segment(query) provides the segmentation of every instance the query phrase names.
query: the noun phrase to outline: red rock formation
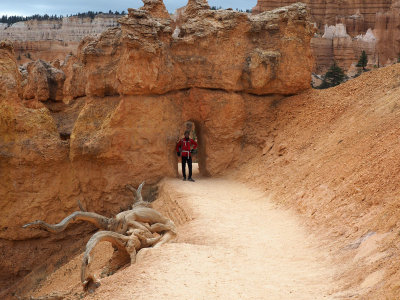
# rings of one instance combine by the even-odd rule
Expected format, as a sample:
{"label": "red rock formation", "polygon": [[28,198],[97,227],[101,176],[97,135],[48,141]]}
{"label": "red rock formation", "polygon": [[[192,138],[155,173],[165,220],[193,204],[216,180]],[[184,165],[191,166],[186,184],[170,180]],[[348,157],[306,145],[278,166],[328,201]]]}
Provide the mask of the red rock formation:
{"label": "red rock formation", "polygon": [[[339,2],[313,1],[305,1],[310,8],[312,16],[316,23],[319,30],[320,35],[315,37],[312,41],[312,47],[315,58],[314,72],[319,74],[325,73],[334,61],[351,74],[354,73],[355,65],[359,58],[362,51],[365,50],[369,58],[369,67],[385,65],[397,61],[399,51],[400,53],[399,11],[400,3],[392,0],[387,0],[356,2],[348,0]],[[271,1],[259,0],[256,7],[253,9],[253,13],[257,13],[281,6],[296,2],[295,0],[285,1]],[[343,34],[330,35],[326,36],[327,25],[336,25],[336,29],[340,28]]]}
{"label": "red rock formation", "polygon": [[379,60],[381,65],[392,62],[396,62],[399,57],[400,51],[400,0],[394,3],[389,11],[383,13],[383,12],[378,13],[376,17],[376,23],[374,32],[379,38],[377,47],[378,49]]}
{"label": "red rock formation", "polygon": [[21,85],[23,89],[23,99],[29,100],[34,99],[38,101],[43,101],[50,100],[61,101],[63,98],[63,86],[65,79],[64,73],[60,70],[41,60],[30,63],[24,68],[22,70],[23,80]]}
{"label": "red rock formation", "polygon": [[[55,122],[46,108],[30,109],[23,106],[21,101],[20,76],[10,43],[0,42],[0,171],[0,179],[1,183],[0,192],[2,200],[0,204],[1,217],[0,224],[0,252],[5,259],[1,259],[0,286],[1,290],[9,286],[15,279],[28,273],[34,265],[38,265],[39,261],[33,254],[46,248],[38,242],[29,243],[20,241],[29,238],[41,236],[41,233],[32,234],[20,230],[20,221],[29,218],[34,214],[43,215],[53,214],[58,218],[63,217],[62,209],[53,210],[56,199],[65,199],[66,193],[76,193],[76,185],[70,176],[65,161],[68,157],[66,144],[60,140]],[[55,249],[43,250],[48,255],[54,253]],[[59,190],[65,184],[64,192]],[[62,205],[69,206],[67,202]],[[38,196],[39,192],[44,194]]]}
{"label": "red rock formation", "polygon": [[154,0],[143,0],[144,6],[140,8],[140,9],[148,11],[152,17],[157,18],[169,18],[169,14],[163,2],[162,1]]}
{"label": "red rock formation", "polygon": [[325,73],[327,69],[331,65],[332,65],[334,59],[333,52],[333,40],[329,39],[314,37],[311,41],[311,45],[315,59],[314,72],[317,74],[321,74]]}
{"label": "red rock formation", "polygon": [[325,73],[334,61],[345,70],[347,70],[349,75],[353,75],[357,71],[355,66],[363,50],[368,54],[368,62],[369,66],[379,65],[379,61],[377,51],[377,39],[371,30],[368,30],[365,35],[359,35],[354,38],[347,34],[346,27],[342,24],[338,24],[335,26],[326,26],[325,33],[322,37],[314,37],[311,42],[312,49],[315,59],[314,72],[318,74]]}
{"label": "red rock formation", "polygon": [[[308,22],[306,9],[301,5],[253,16],[233,11],[216,11],[208,9],[202,1],[190,1],[179,21],[181,25],[175,28],[172,20],[168,18],[155,19],[145,10],[129,10],[129,15],[119,20],[122,29],[115,28],[103,33],[98,40],[84,40],[80,46],[82,50],[78,55],[76,72],[83,72],[86,80],[85,94],[92,96],[148,94],[160,94],[173,90],[178,90],[193,87],[220,89],[231,91],[243,91],[256,94],[268,94],[272,93],[287,94],[295,93],[308,87],[310,75],[308,66],[312,63],[309,45],[312,29]],[[79,82],[66,80],[65,90],[75,90],[74,86],[81,83],[83,79],[71,73],[69,77],[75,77]],[[172,34],[179,31],[178,36]]]}
{"label": "red rock formation", "polygon": [[12,43],[5,41],[0,41],[0,58],[1,62],[0,69],[0,101],[12,100],[18,98],[20,91],[20,84],[21,76],[16,65],[16,61],[14,57],[14,51]]}

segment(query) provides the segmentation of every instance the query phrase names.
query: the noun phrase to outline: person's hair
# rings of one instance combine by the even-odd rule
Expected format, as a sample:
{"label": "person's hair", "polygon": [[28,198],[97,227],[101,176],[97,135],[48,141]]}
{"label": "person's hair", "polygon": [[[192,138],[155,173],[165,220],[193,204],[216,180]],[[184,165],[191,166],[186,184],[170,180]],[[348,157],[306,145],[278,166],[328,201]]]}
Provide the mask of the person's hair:
{"label": "person's hair", "polygon": [[185,135],[188,134],[190,135],[190,131],[188,130],[187,129],[184,133]]}

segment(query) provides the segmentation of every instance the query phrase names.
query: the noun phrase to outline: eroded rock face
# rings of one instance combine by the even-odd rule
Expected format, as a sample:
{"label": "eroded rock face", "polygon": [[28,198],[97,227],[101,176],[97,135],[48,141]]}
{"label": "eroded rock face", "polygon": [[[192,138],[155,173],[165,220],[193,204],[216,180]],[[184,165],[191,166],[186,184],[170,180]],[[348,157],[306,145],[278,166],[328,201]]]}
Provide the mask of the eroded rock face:
{"label": "eroded rock face", "polygon": [[[386,11],[390,8],[393,1],[391,0],[356,1],[352,0],[338,1],[317,0],[317,1],[306,0],[302,1],[308,5],[319,29],[322,30],[325,25],[334,25],[338,23],[343,23],[355,30],[360,30],[356,32],[351,31],[351,34],[359,34],[366,31],[369,28],[375,28],[376,14],[381,11]],[[257,5],[252,9],[253,13],[258,13],[274,9],[278,7],[289,5],[298,1],[294,0],[271,0],[258,0]]]}
{"label": "eroded rock face", "polygon": [[400,0],[392,4],[391,10],[384,12],[377,13],[374,33],[379,37],[377,45],[379,57],[380,57],[381,64],[396,62],[399,57],[400,49]]}
{"label": "eroded rock face", "polygon": [[[257,94],[294,94],[309,87],[310,67],[312,60],[309,42],[313,33],[307,10],[303,3],[253,16],[229,10],[210,10],[206,1],[190,1],[176,23],[164,14],[156,14],[155,18],[151,9],[133,10],[129,9],[129,15],[119,20],[121,28],[112,29],[104,33],[96,40],[82,42],[77,62],[70,62],[81,67],[70,71],[82,72],[87,79],[85,90],[87,96],[157,94],[194,87],[247,92]],[[71,89],[82,77],[73,73],[66,76],[77,78],[66,82],[65,89]],[[153,4],[159,2],[149,1]]]}
{"label": "eroded rock face", "polygon": [[65,75],[64,72],[54,67],[48,63],[41,60],[30,63],[20,69],[23,76],[22,84],[21,85],[23,89],[23,99],[30,100],[34,99],[38,101],[44,101],[48,100],[61,101],[63,98],[63,87],[65,79]]}
{"label": "eroded rock face", "polygon": [[0,102],[9,99],[15,99],[19,97],[21,76],[18,70],[14,56],[14,49],[12,43],[8,41],[0,41],[0,62],[1,60],[0,69]]}
{"label": "eroded rock face", "polygon": [[378,39],[370,28],[365,34],[360,34],[352,38],[348,33],[344,24],[337,24],[334,26],[325,26],[325,31],[323,37],[314,37],[311,42],[312,47],[315,58],[315,62],[314,71],[319,74],[325,73],[335,60],[343,69],[347,71],[349,75],[353,75],[357,71],[355,66],[361,55],[362,51],[365,51],[368,57],[368,65],[372,67],[373,66],[383,65],[382,60],[381,61],[377,50]]}
{"label": "eroded rock face", "polygon": [[143,0],[144,5],[141,9],[149,12],[151,16],[155,17],[156,18],[169,18],[169,14],[162,0]]}
{"label": "eroded rock face", "polygon": [[321,37],[315,37],[311,39],[311,44],[315,58],[314,72],[318,74],[325,73],[335,60],[343,69],[347,71],[349,75],[353,75],[357,70],[355,66],[358,61],[362,51],[365,51],[368,57],[368,66],[379,65],[379,56],[377,50],[377,45],[378,41],[373,32],[369,30],[363,35],[359,35],[353,38],[347,33],[346,28],[343,24],[338,24],[334,26],[326,26],[324,35]]}
{"label": "eroded rock face", "polygon": [[[312,50],[316,59],[313,71],[319,74],[325,73],[332,64],[334,60],[351,75],[360,56],[362,51],[365,50],[369,58],[369,67],[386,65],[397,61],[398,55],[400,51],[399,12],[400,2],[392,0],[386,1],[383,0],[358,2],[350,0],[338,2],[328,2],[324,0],[314,1],[305,1],[310,8],[312,17],[318,27],[319,35],[313,38],[312,43]],[[258,13],[270,10],[280,6],[296,2],[295,0],[285,1],[271,1],[259,0],[256,6],[253,10],[253,13]]]}
{"label": "eroded rock face", "polygon": [[[51,162],[58,162],[66,157],[65,148],[59,137],[56,125],[48,110],[43,107],[39,109],[30,109],[25,107],[17,93],[20,77],[12,51],[4,48],[3,42],[0,49],[1,54],[8,54],[0,57],[0,68],[3,70],[8,67],[8,73],[0,73],[8,75],[1,78],[0,84],[1,88],[0,99],[2,104],[0,108],[0,140],[1,170],[9,170],[6,172],[1,172],[2,181],[3,185],[1,191],[3,195],[8,194],[7,199],[11,200],[19,196],[22,191],[29,186],[35,184],[34,190],[40,190],[40,177],[54,176],[50,172],[42,169],[47,163],[50,168]],[[20,217],[22,212],[15,208],[19,207],[18,202],[7,203],[7,201],[2,202],[2,227],[5,224],[13,224],[15,220],[13,208],[20,212],[18,214]],[[32,170],[32,177],[26,176],[27,169]],[[23,202],[28,199],[20,199],[21,209],[24,207]],[[28,209],[24,211],[27,216],[31,213]],[[39,176],[35,171],[41,171],[44,173]]]}
{"label": "eroded rock face", "polygon": [[[64,164],[68,158],[66,144],[60,140],[56,125],[48,110],[43,107],[39,109],[30,109],[21,104],[22,93],[20,87],[20,74],[17,67],[11,44],[2,42],[0,46],[0,168],[0,193],[2,200],[0,204],[1,217],[0,226],[0,252],[4,258],[1,263],[0,282],[0,290],[7,289],[16,278],[20,278],[28,273],[34,265],[38,265],[38,260],[29,254],[45,248],[38,243],[18,242],[36,235],[26,234],[19,229],[19,221],[35,214],[49,214],[48,210],[53,210],[54,215],[61,216],[54,209],[55,199],[63,199],[68,194],[76,190],[73,178],[68,177],[68,164]],[[45,251],[49,257],[52,251]]]}

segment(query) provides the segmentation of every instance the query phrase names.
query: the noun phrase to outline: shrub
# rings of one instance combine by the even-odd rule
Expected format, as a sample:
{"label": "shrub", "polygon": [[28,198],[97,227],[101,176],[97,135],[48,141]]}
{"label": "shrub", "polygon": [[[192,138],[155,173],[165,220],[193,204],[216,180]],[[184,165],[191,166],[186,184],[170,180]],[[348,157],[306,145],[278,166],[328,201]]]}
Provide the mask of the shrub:
{"label": "shrub", "polygon": [[358,62],[356,66],[357,67],[362,67],[362,70],[365,71],[366,71],[366,70],[365,66],[366,67],[368,63],[368,57],[365,51],[363,50]]}
{"label": "shrub", "polygon": [[346,81],[348,78],[342,69],[334,62],[333,64],[326,73],[323,77],[323,80],[321,84],[318,88],[320,89],[324,89],[336,86]]}

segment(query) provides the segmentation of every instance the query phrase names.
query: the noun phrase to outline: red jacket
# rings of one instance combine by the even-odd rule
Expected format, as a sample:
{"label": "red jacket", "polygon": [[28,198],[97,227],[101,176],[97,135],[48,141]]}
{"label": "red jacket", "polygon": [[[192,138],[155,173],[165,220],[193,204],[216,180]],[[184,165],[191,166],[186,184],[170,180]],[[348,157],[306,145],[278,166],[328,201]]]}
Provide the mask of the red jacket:
{"label": "red jacket", "polygon": [[[182,139],[178,142],[176,146],[176,150],[177,152],[181,152],[181,155],[187,157],[191,157],[191,152],[190,154],[191,149],[196,149],[198,145],[197,144],[194,140],[189,138],[187,141],[184,137],[183,139]],[[193,148],[190,147],[193,146]],[[182,149],[179,149],[180,148]]]}

